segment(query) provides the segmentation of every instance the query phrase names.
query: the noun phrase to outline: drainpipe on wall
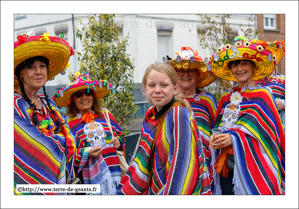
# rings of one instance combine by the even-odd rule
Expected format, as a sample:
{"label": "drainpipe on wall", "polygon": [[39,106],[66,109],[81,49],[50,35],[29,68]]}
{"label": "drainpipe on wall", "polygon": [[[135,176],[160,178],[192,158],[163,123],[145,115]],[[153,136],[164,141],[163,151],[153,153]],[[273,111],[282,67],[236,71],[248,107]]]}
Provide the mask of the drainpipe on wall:
{"label": "drainpipe on wall", "polygon": [[[258,29],[257,26],[257,14],[255,14],[255,29],[257,30]],[[256,39],[258,39],[258,35],[256,35]]]}
{"label": "drainpipe on wall", "polygon": [[[73,35],[73,48],[75,51],[75,37],[76,39],[75,35],[74,22],[74,14],[72,14],[72,21]],[[76,51],[74,55],[75,59],[75,65],[74,63],[75,68],[75,72],[77,72],[77,63],[76,65],[77,56]]]}

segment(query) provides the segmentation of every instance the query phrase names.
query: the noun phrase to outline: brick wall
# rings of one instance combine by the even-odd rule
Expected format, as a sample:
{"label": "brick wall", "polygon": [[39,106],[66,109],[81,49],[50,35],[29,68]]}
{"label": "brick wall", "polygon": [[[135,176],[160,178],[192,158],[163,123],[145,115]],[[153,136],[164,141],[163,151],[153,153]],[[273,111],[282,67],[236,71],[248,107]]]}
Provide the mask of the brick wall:
{"label": "brick wall", "polygon": [[[285,40],[285,14],[276,14],[276,30],[265,30],[264,27],[264,15],[262,14],[258,14],[257,17],[257,29],[262,33],[258,36],[259,40],[262,40],[272,42],[276,40]],[[278,68],[278,72],[276,73],[280,73],[284,75],[285,75],[285,58],[284,56],[280,62],[279,61]]]}

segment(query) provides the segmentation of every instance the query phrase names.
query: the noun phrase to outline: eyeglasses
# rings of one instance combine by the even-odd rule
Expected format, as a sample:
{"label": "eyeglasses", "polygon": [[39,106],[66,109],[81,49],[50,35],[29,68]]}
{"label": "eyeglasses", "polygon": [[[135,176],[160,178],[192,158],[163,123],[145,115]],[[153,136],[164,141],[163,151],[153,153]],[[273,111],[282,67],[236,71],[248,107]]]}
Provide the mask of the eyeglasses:
{"label": "eyeglasses", "polygon": [[83,91],[81,91],[74,93],[74,96],[77,98],[79,98],[83,96],[83,92],[86,96],[91,96],[92,94],[92,90],[90,90],[87,94],[87,90],[86,89]]}
{"label": "eyeglasses", "polygon": [[188,76],[193,76],[195,74],[195,70],[192,70],[188,69],[190,70],[185,71],[187,70],[178,70],[177,73],[179,76],[184,76],[187,71],[187,73]]}

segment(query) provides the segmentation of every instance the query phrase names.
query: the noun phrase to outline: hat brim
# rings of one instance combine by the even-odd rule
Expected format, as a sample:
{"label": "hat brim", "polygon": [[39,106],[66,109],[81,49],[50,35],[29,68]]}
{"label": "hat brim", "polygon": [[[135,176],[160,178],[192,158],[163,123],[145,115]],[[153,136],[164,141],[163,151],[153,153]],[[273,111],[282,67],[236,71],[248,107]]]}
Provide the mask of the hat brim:
{"label": "hat brim", "polygon": [[200,61],[196,60],[194,62],[190,62],[190,60],[188,59],[183,59],[179,62],[178,63],[176,59],[172,60],[168,60],[167,63],[171,65],[176,71],[183,69],[195,69],[198,71],[199,75],[196,85],[197,89],[200,89],[205,87],[209,85],[215,81],[217,77],[211,72],[211,73],[207,70],[206,65],[205,63],[204,65],[204,61]]}
{"label": "hat brim", "polygon": [[[59,95],[59,92],[63,91],[63,96],[62,98],[60,94],[59,97],[55,97],[55,94],[52,98],[57,106],[65,107],[69,105],[70,104],[69,102],[72,95],[73,94],[78,91],[84,89],[89,89],[94,91],[94,95],[95,99],[99,99],[104,97],[108,95],[111,91],[111,88],[108,89],[107,86],[103,86],[103,82],[104,81],[85,81],[87,82],[82,82],[75,84],[69,85],[61,89],[57,92]],[[102,87],[99,86],[99,82],[101,82],[102,83]],[[109,85],[111,84],[106,84]]]}
{"label": "hat brim", "polygon": [[[275,67],[273,60],[269,61],[268,55],[266,54],[257,53],[257,51],[246,47],[242,48],[238,47],[238,54],[232,51],[231,49],[220,53],[219,55],[219,59],[222,62],[218,61],[217,62],[213,60],[211,64],[211,69],[212,71],[216,76],[226,80],[237,81],[231,70],[228,66],[228,63],[232,61],[241,60],[249,60],[254,62],[256,66],[255,70],[253,72],[252,76],[252,80],[258,80],[265,77],[269,76],[271,74]],[[236,56],[230,56],[234,54]]]}
{"label": "hat brim", "polygon": [[[63,70],[64,70],[69,60],[71,53],[71,48],[68,43],[64,40],[58,37],[49,37],[50,41],[43,41],[39,40],[44,36],[36,36],[32,37],[28,37],[24,43],[20,44],[17,42],[15,43],[14,56],[14,72],[17,66],[24,61],[32,57],[41,56],[45,57],[49,59],[49,65],[48,69],[47,80],[50,80]],[[14,74],[14,87],[18,89],[19,83],[18,78]]]}

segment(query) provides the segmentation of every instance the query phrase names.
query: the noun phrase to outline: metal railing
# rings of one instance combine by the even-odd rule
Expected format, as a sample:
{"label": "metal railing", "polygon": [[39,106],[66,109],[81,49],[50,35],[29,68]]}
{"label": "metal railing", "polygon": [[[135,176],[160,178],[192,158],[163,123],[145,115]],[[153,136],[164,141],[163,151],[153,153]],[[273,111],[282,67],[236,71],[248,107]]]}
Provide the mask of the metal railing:
{"label": "metal railing", "polygon": [[150,107],[153,105],[151,104],[147,101],[138,101],[140,102],[135,102],[136,106],[137,104],[139,108],[137,115],[138,116],[134,119],[134,123],[133,126],[131,130],[133,131],[131,132],[140,132],[141,130],[143,120],[146,112],[149,108]]}

